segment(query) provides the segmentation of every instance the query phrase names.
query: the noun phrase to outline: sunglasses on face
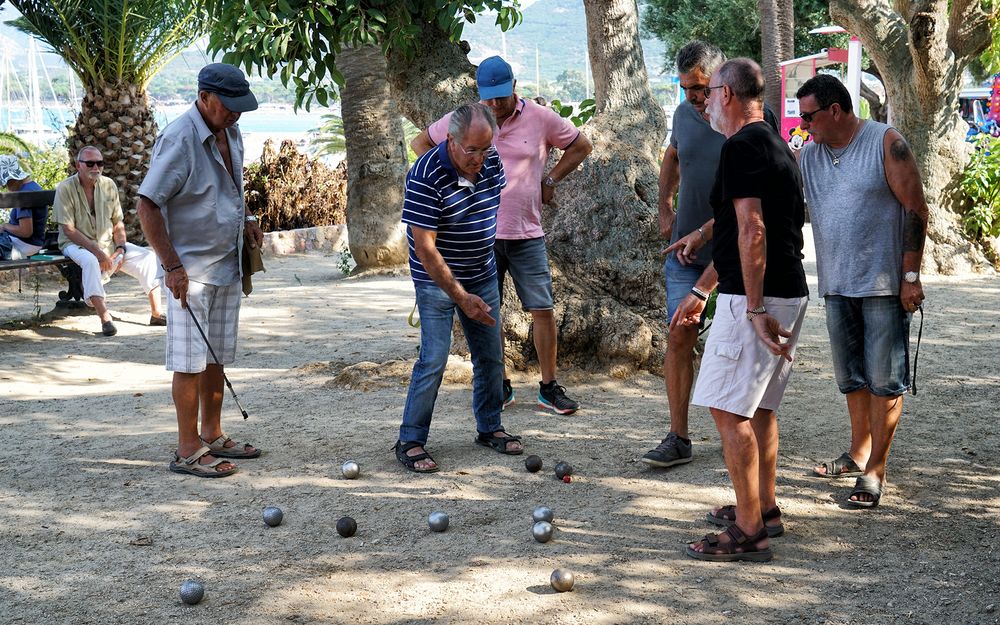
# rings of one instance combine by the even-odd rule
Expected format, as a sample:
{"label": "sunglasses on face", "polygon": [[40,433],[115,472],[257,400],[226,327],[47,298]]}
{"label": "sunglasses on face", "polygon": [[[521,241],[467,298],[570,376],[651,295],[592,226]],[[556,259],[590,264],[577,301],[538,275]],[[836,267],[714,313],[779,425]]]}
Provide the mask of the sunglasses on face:
{"label": "sunglasses on face", "polygon": [[90,168],[99,167],[103,168],[105,164],[105,160],[79,160],[77,161],[85,165]]}
{"label": "sunglasses on face", "polygon": [[823,106],[813,111],[805,113],[800,113],[800,117],[804,122],[810,123],[813,121],[813,117],[820,112],[829,108],[834,103],[832,103],[825,106]]}

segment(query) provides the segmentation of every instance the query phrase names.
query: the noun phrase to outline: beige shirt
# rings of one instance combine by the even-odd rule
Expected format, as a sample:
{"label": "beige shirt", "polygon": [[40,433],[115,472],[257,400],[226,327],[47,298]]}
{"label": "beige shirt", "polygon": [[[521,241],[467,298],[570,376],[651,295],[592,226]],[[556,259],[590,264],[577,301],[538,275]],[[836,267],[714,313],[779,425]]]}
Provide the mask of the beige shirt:
{"label": "beige shirt", "polygon": [[243,145],[238,126],[225,129],[234,175],[229,175],[214,136],[205,123],[195,104],[189,110],[168,125],[156,140],[148,172],[138,192],[160,207],[170,241],[191,280],[218,286],[228,285],[240,279],[241,271],[239,260],[243,242],[245,208],[243,194]]}
{"label": "beige shirt", "polygon": [[[110,256],[114,252],[113,227],[124,219],[120,202],[118,189],[113,179],[102,175],[94,187],[94,210],[91,209],[77,173],[57,185],[53,207],[55,220],[58,224],[71,226],[87,238],[95,242],[100,249]],[[60,228],[58,243],[61,250],[72,242]]]}

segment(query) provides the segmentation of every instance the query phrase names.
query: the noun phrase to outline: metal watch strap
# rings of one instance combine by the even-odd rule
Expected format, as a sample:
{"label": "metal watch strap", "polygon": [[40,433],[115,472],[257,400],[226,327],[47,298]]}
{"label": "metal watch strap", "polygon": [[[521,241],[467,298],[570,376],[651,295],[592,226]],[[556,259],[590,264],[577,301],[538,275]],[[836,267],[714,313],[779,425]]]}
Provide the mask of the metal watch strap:
{"label": "metal watch strap", "polygon": [[696,297],[703,302],[708,300],[708,294],[707,294],[696,287],[692,287],[691,292]]}
{"label": "metal watch strap", "polygon": [[253,215],[246,215],[245,218],[245,222],[257,222],[258,220],[257,216]]}
{"label": "metal watch strap", "polygon": [[751,321],[758,316],[766,313],[766,308],[762,305],[752,309],[748,309],[746,312],[746,318]]}

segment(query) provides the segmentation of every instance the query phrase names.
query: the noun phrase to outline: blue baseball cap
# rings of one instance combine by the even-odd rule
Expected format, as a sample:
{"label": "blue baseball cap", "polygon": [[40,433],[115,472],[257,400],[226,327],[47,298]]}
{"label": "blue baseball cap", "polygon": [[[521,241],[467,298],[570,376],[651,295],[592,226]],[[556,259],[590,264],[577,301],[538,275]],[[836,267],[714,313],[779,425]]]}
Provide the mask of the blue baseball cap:
{"label": "blue baseball cap", "polygon": [[499,56],[492,56],[482,61],[477,68],[476,78],[480,99],[485,100],[507,97],[512,95],[514,78],[511,66]]}

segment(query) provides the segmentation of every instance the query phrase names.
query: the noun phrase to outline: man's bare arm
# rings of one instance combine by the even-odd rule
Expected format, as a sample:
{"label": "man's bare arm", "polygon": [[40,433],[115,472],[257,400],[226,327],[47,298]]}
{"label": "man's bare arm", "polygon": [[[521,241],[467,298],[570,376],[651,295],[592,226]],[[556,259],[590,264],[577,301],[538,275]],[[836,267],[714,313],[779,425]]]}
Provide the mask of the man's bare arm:
{"label": "man's bare arm", "polygon": [[431,149],[435,147],[436,144],[432,141],[427,130],[423,130],[410,142],[410,146],[419,157]]}
{"label": "man's bare arm", "polygon": [[[887,181],[891,190],[903,208],[903,249],[902,272],[919,272],[921,264],[929,214],[929,210],[925,199],[919,171],[916,161],[906,141],[897,131],[890,129],[886,134],[884,140],[884,167]],[[922,287],[919,280],[915,283],[902,282],[900,293],[901,303],[905,309],[912,312],[921,304],[924,298]]]}
{"label": "man's bare arm", "polygon": [[659,173],[658,186],[658,212],[661,237],[669,241],[671,237],[676,217],[676,211],[674,205],[674,197],[679,186],[680,177],[678,153],[674,145],[669,145],[664,154]]}
{"label": "man's bare arm", "polygon": [[31,236],[33,232],[33,222],[31,217],[21,217],[16,225],[7,223],[0,224],[0,232],[6,231],[19,238],[24,239]]}

